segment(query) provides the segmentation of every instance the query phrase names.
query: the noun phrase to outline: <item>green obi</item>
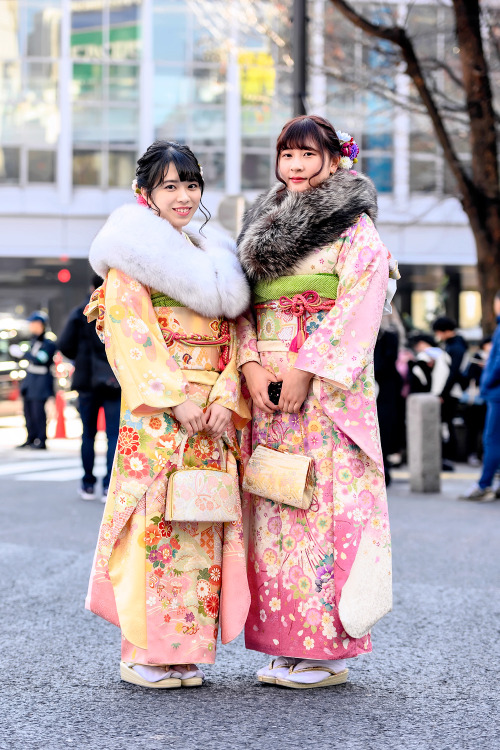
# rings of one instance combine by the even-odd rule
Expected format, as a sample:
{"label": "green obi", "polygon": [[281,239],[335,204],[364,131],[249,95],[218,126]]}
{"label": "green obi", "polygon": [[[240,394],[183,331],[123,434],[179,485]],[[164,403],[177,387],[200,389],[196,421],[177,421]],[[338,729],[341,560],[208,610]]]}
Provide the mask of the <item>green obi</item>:
{"label": "green obi", "polygon": [[153,307],[185,307],[185,305],[175,300],[160,292],[156,292],[151,295],[151,299]]}
{"label": "green obi", "polygon": [[321,274],[285,276],[270,282],[260,281],[255,284],[253,288],[253,300],[255,304],[260,304],[274,300],[278,300],[284,296],[291,298],[297,294],[302,294],[307,291],[315,291],[318,295],[324,299],[336,300],[337,296],[337,292],[339,281],[339,277],[335,274]]}

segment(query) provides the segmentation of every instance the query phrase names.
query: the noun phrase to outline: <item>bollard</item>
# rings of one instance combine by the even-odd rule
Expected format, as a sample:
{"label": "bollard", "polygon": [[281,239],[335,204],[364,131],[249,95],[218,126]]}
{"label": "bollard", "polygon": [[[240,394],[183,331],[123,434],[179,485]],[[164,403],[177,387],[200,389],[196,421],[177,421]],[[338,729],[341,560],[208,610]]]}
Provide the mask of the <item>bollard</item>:
{"label": "bollard", "polygon": [[407,440],[408,462],[410,477],[410,487],[413,492],[429,493],[434,492],[440,492],[441,452],[441,408],[439,398],[430,393],[411,394],[407,400]]}

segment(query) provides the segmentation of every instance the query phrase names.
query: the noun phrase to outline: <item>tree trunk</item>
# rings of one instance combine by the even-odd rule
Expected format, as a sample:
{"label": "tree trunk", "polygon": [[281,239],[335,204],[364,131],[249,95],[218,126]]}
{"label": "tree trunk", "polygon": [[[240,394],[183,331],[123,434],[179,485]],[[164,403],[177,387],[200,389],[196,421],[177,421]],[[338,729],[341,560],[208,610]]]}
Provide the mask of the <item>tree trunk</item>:
{"label": "tree trunk", "polygon": [[475,239],[477,254],[478,281],[482,304],[482,327],[485,335],[492,334],[496,326],[496,321],[493,309],[495,295],[500,289],[500,229],[499,224],[500,206],[490,204],[483,212],[486,223],[490,225],[490,231],[485,232],[481,227],[480,232],[475,231],[471,221],[471,226]]}
{"label": "tree trunk", "polygon": [[476,245],[479,290],[481,295],[484,334],[492,333],[496,324],[493,308],[494,295],[500,290],[500,195],[496,125],[489,71],[481,37],[479,0],[453,0],[456,23],[456,33],[462,67],[462,78],[465,91],[470,125],[470,137],[472,160],[472,178],[468,174],[451,141],[447,128],[446,118],[439,109],[434,96],[426,81],[425,75],[411,39],[402,26],[385,26],[372,23],[344,0],[330,0],[335,7],[356,26],[371,36],[389,41],[398,47],[407,66],[407,74],[412,80],[433,124],[437,139],[443,150],[444,156],[457,182],[459,199],[468,218]]}

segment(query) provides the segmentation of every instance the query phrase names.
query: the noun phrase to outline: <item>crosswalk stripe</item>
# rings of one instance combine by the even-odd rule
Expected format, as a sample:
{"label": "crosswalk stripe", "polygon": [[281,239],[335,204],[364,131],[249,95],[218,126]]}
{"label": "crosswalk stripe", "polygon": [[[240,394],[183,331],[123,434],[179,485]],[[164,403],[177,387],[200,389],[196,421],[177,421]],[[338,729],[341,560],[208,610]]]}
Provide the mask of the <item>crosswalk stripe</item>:
{"label": "crosswalk stripe", "polygon": [[[0,466],[0,475],[6,478],[10,477],[16,481],[37,482],[60,482],[81,480],[83,471],[80,457],[73,455],[61,456],[52,458],[45,455],[34,457],[28,456],[22,461],[16,461]],[[106,456],[97,454],[95,461],[94,476],[103,477],[106,473]]]}
{"label": "crosswalk stripe", "polygon": [[27,473],[43,471],[51,469],[65,468],[71,466],[77,466],[81,465],[80,459],[75,457],[69,457],[64,459],[42,460],[28,460],[10,463],[0,467],[0,476],[4,476],[22,473]]}
{"label": "crosswalk stripe", "polygon": [[[38,472],[27,475],[15,475],[15,481],[34,482],[46,481],[55,482],[61,482],[81,479],[82,475],[82,470],[81,466],[73,468],[69,468],[65,470],[59,470]],[[105,476],[106,472],[105,466],[94,467],[94,474],[97,478]]]}

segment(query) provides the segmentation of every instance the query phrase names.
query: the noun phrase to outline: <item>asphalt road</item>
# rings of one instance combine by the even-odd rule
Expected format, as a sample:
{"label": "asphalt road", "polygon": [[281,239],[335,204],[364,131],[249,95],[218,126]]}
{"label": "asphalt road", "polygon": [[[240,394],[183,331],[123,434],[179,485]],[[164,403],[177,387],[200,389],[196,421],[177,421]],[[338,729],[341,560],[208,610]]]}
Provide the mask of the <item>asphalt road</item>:
{"label": "asphalt road", "polygon": [[397,480],[389,492],[394,546],[395,610],[373,629],[374,654],[356,660],[347,685],[321,690],[292,691],[256,683],[253,672],[266,661],[262,654],[245,650],[242,638],[218,651],[217,665],[207,668],[208,679],[204,688],[152,692],[119,682],[119,630],[84,610],[83,604],[102,504],[76,499],[77,480],[45,481],[42,474],[9,473],[5,468],[15,455],[6,451],[0,455],[0,567],[2,599],[0,614],[0,750],[71,748],[103,750],[211,749],[290,750],[309,748],[352,750],[494,750],[500,747],[500,636],[500,502],[481,505],[457,502],[455,496],[465,480],[446,480],[441,496],[411,495],[405,481]]}

